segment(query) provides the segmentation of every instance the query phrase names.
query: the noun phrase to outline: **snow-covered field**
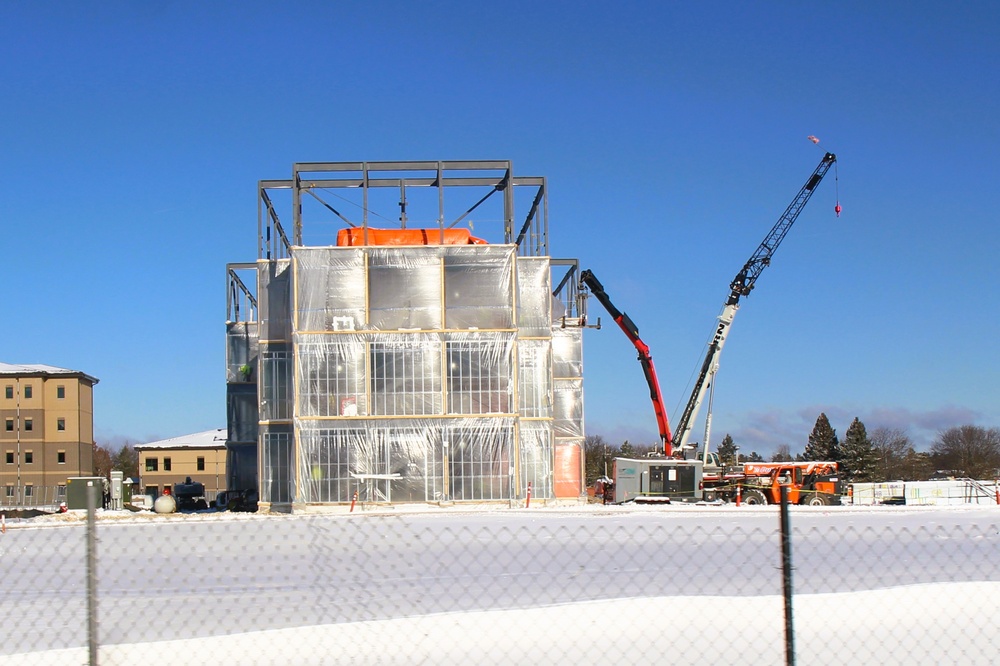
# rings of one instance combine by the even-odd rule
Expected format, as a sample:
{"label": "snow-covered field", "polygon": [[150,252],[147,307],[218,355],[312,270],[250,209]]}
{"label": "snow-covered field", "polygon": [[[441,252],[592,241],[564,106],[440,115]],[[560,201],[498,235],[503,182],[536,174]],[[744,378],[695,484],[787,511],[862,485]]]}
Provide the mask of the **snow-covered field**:
{"label": "snow-covered field", "polygon": [[[464,663],[731,663],[750,659],[759,664],[783,664],[785,647],[778,512],[774,507],[587,507],[528,509],[394,508],[327,515],[137,515],[102,512],[98,524],[100,664],[126,664],[184,660],[207,664]],[[880,663],[994,663],[1000,645],[1000,507],[795,507],[792,511],[795,650],[801,664]],[[74,664],[87,662],[83,515],[71,514],[9,524],[0,541],[6,591],[0,615],[0,664]]]}

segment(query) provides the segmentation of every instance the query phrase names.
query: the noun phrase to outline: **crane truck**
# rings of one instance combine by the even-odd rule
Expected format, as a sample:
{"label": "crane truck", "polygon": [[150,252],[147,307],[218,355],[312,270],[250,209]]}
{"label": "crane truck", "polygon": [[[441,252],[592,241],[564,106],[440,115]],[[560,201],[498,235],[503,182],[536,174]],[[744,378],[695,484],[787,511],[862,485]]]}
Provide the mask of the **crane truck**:
{"label": "crane truck", "polygon": [[618,310],[611,301],[600,282],[590,269],[581,272],[580,281],[602,304],[635,347],[649,389],[663,449],[663,454],[668,457],[672,455],[672,444],[673,440],[652,357],[648,345],[641,340],[638,328],[626,313]]}
{"label": "crane truck", "polygon": [[[665,457],[671,457],[675,442],[679,451],[689,449],[690,431],[708,389],[713,388],[721,353],[742,298],[749,295],[762,271],[769,265],[775,252],[823,178],[836,161],[836,155],[827,151],[817,167],[764,239],[730,284],[730,293],[719,317],[693,390],[674,433],[670,429],[649,347],[640,339],[638,328],[626,313],[619,311],[612,303],[599,280],[588,270],[582,271],[580,281],[598,299],[636,348],[650,392]],[[617,463],[614,479],[615,502],[626,501],[630,493],[634,496],[686,499],[718,498],[731,499],[747,485],[749,503],[762,502],[777,496],[776,478],[795,477],[794,467],[764,474],[742,472],[726,478],[718,464],[710,461],[709,449],[711,418],[710,412],[706,418],[702,465],[696,473],[677,461],[631,461],[621,458],[624,477],[620,478]],[[795,501],[804,498],[816,503],[832,503],[839,490],[836,485],[835,468],[825,475],[833,480],[816,480],[816,474],[806,475],[795,487]],[[768,484],[763,482],[764,475],[773,480]],[[644,479],[650,484],[643,489]]]}
{"label": "crane truck", "polygon": [[837,462],[748,462],[727,470],[716,464],[704,465],[702,460],[687,460],[672,458],[651,458],[639,459],[615,458],[614,463],[614,503],[740,502],[750,505],[779,504],[781,486],[788,486],[790,503],[814,506],[840,505],[845,485],[839,476]]}
{"label": "crane truck", "polygon": [[[736,275],[730,285],[730,292],[708,344],[708,350],[702,364],[691,395],[677,424],[674,434],[678,446],[682,450],[688,446],[692,427],[709,387],[713,385],[723,347],[729,334],[732,323],[740,305],[740,299],[749,295],[762,271],[769,265],[775,252],[823,178],[836,161],[836,155],[827,152],[814,171],[753,254]],[[706,457],[709,450],[710,415],[706,421],[706,432],[703,447]]]}

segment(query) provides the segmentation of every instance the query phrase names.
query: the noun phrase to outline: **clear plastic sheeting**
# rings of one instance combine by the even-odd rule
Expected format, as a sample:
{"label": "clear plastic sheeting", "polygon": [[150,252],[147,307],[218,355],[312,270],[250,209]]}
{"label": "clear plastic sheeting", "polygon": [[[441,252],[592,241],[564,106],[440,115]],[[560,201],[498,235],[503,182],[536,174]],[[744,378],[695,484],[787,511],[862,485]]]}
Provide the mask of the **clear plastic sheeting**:
{"label": "clear plastic sheeting", "polygon": [[514,245],[429,246],[405,247],[292,247],[290,260],[260,263],[258,273],[260,309],[260,454],[261,502],[298,505],[351,502],[354,497],[373,502],[504,501],[525,498],[529,482],[533,499],[553,498],[560,483],[577,489],[574,498],[583,495],[579,471],[560,481],[556,454],[560,439],[582,438],[582,334],[553,322],[550,261],[547,257],[517,258]]}
{"label": "clear plastic sheeting", "polygon": [[265,422],[291,420],[293,415],[292,380],[293,354],[288,343],[279,342],[264,345],[261,351],[259,364],[260,368],[260,420]]}
{"label": "clear plastic sheeting", "polygon": [[550,337],[553,318],[551,288],[551,272],[549,259],[545,256],[536,258],[518,258],[517,263],[517,317],[518,333],[520,337]]}
{"label": "clear plastic sheeting", "polygon": [[296,301],[297,331],[333,331],[362,329],[366,321],[366,281],[365,252],[360,249],[333,248],[296,249]]}
{"label": "clear plastic sheeting", "polygon": [[554,411],[553,429],[556,437],[584,437],[583,417],[582,380],[560,380],[555,382],[553,391],[554,401]]}
{"label": "clear plastic sheeting", "polygon": [[303,480],[300,503],[349,502],[357,491],[360,501],[384,502],[477,501],[508,500],[513,494],[512,459],[514,418],[449,419],[351,420],[302,424],[299,429],[300,451],[299,478]]}
{"label": "clear plastic sheeting", "polygon": [[227,385],[227,415],[228,431],[227,442],[257,442],[259,414],[256,385],[235,383]]}
{"label": "clear plastic sheeting", "polygon": [[552,370],[551,349],[551,341],[547,339],[518,340],[519,386],[519,413],[522,418],[552,418],[552,395],[551,374]]}
{"label": "clear plastic sheeting", "polygon": [[254,367],[256,368],[259,351],[257,322],[227,322],[227,328],[226,379],[227,383],[255,381]]}
{"label": "clear plastic sheeting", "polygon": [[261,502],[281,504],[291,503],[295,495],[295,486],[294,469],[295,451],[292,424],[274,424],[262,427],[260,434],[261,468],[259,496]]}
{"label": "clear plastic sheeting", "polygon": [[263,341],[291,341],[291,273],[289,260],[258,261],[258,298],[260,322],[259,339]]}
{"label": "clear plastic sheeting", "polygon": [[583,374],[582,329],[578,328],[564,328],[554,327],[552,331],[553,375],[556,379],[577,378],[582,378]]}
{"label": "clear plastic sheeting", "polygon": [[545,498],[554,497],[553,450],[553,436],[550,422],[521,420],[519,426],[520,464],[520,489],[526,490],[530,482],[532,496]]}

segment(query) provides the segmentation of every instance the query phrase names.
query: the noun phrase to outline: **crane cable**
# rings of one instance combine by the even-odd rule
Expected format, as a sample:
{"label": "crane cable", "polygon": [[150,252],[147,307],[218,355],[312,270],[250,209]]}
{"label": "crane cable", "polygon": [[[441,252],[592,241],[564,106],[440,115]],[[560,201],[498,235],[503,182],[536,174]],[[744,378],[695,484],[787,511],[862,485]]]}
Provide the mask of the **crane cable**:
{"label": "crane cable", "polygon": [[842,208],[839,202],[839,167],[837,163],[838,162],[834,162],[835,178],[835,187],[836,195],[835,214],[839,219]]}

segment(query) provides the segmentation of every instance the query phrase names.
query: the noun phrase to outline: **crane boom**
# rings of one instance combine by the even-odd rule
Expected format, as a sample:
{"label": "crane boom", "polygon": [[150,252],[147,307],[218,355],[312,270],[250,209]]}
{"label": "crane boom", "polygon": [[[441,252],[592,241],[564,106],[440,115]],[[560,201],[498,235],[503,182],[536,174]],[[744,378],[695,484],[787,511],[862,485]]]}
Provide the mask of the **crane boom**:
{"label": "crane boom", "polygon": [[673,440],[652,358],[649,352],[649,348],[639,337],[639,330],[626,313],[620,311],[615,307],[606,293],[603,286],[590,270],[585,270],[581,273],[580,280],[602,304],[635,347],[638,353],[638,357],[650,391],[650,397],[652,402],[665,455],[672,456],[672,444]]}
{"label": "crane boom", "polygon": [[[749,295],[763,269],[770,265],[771,258],[823,178],[836,161],[836,155],[827,152],[809,178],[764,239],[730,284],[730,292],[708,346],[708,350],[699,372],[693,391],[677,425],[675,435],[681,447],[687,445],[693,424],[707,390],[712,383],[719,366],[719,359],[742,296]],[[709,442],[705,441],[704,449],[707,456]]]}

